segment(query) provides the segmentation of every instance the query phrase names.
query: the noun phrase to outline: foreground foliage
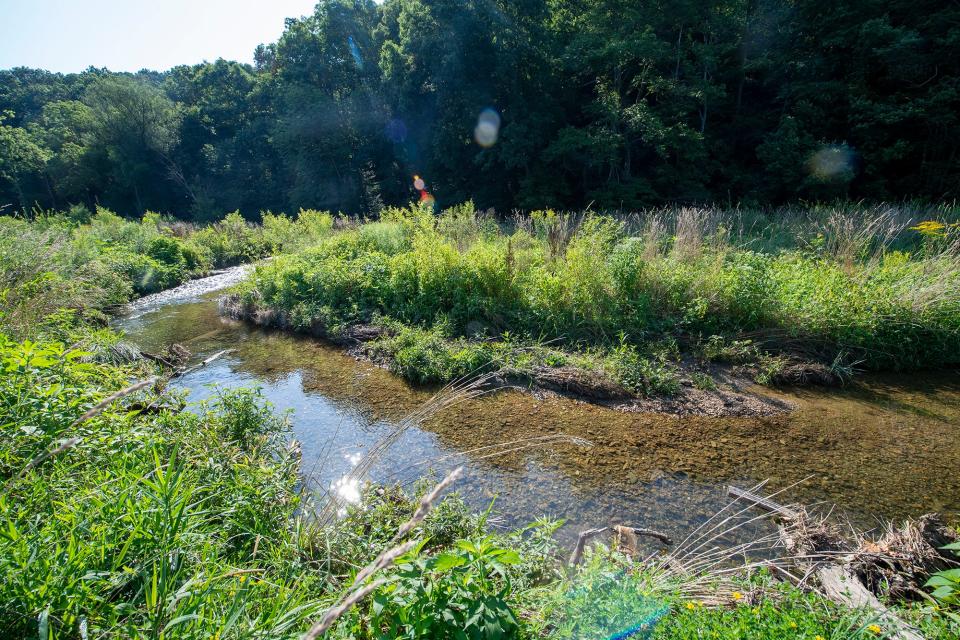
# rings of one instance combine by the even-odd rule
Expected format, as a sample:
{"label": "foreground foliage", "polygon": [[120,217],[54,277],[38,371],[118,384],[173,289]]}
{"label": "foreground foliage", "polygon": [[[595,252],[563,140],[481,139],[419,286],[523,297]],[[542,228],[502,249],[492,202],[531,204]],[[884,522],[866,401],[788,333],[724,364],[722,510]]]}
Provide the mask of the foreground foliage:
{"label": "foreground foliage", "polygon": [[[94,324],[108,307],[137,294],[134,271],[114,267],[116,255],[140,256],[144,246],[165,247],[151,259],[172,270],[191,249],[204,258],[201,267],[317,245],[278,263],[277,274],[339,247],[354,257],[324,263],[313,282],[326,282],[327,269],[341,269],[333,283],[364,281],[356,260],[416,263],[437,246],[455,268],[439,272],[458,279],[472,263],[486,274],[504,258],[562,262],[604,236],[623,244],[615,221],[590,221],[551,257],[550,232],[539,241],[536,228],[504,235],[494,223],[450,213],[437,223],[405,214],[338,233],[331,216],[303,211],[298,221],[268,217],[262,229],[250,228],[235,216],[212,228],[182,231],[154,216],[133,224],[100,211],[90,222],[45,216],[31,223],[8,218],[0,227],[4,282],[0,328],[0,636],[53,638],[297,638],[351,585],[360,568],[394,543],[397,530],[416,509],[427,482],[412,488],[367,486],[363,501],[338,519],[324,520],[304,482],[288,423],[251,390],[220,391],[205,403],[190,406],[158,380],[120,397],[115,393],[156,373],[150,364],[121,353],[119,337]],[[485,516],[472,513],[454,496],[439,503],[408,537],[417,544],[376,577],[384,582],[340,619],[330,638],[607,638],[631,629],[650,631],[657,639],[716,637],[876,638],[886,632],[858,612],[839,611],[813,595],[771,584],[766,575],[742,576],[743,594],[763,593],[755,603],[736,591],[727,607],[705,607],[690,587],[691,576],[638,565],[602,547],[588,553],[584,567],[569,572],[554,536],[560,523],[543,520],[520,531],[492,533]],[[564,359],[587,362],[590,353],[574,354],[549,346],[520,350],[497,343],[449,337],[474,311],[399,324],[394,341],[413,331],[408,360],[411,371],[420,371],[431,350],[417,351],[421,334],[433,335],[439,351],[488,349],[522,368],[525,358],[556,365]],[[602,357],[625,371],[634,371],[648,359],[669,359],[676,348],[665,340],[641,348],[621,337]],[[905,612],[933,638],[957,635],[957,626],[931,606]],[[353,322],[371,307],[343,305],[324,311],[324,321]],[[560,263],[556,268],[590,282],[599,253],[576,267]],[[713,341],[710,348],[717,357],[742,357],[743,344]],[[565,320],[559,316],[587,344],[600,323]],[[406,266],[413,292],[437,274]],[[496,309],[494,298],[480,297],[461,309]],[[346,288],[339,301],[357,300],[369,287]],[[719,576],[696,577],[707,594]],[[415,314],[414,304],[399,299],[397,308]],[[445,296],[446,279],[428,290]],[[952,594],[933,592],[949,607]],[[490,259],[469,262],[486,251]],[[363,242],[379,249],[364,253]]]}
{"label": "foreground foliage", "polygon": [[[7,637],[76,638],[295,638],[351,583],[359,568],[391,544],[396,528],[414,512],[415,498],[398,488],[368,489],[363,502],[341,519],[324,524],[311,519],[308,498],[298,490],[298,462],[286,421],[273,415],[254,391],[224,391],[189,412],[175,398],[150,389],[109,404],[89,420],[77,420],[86,410],[126,384],[134,369],[83,362],[83,354],[56,345],[0,341],[0,412],[5,418],[0,475],[5,490],[0,499],[0,630]],[[878,638],[866,617],[836,609],[785,587],[770,587],[762,602],[727,609],[705,608],[684,591],[684,577],[633,568],[602,548],[589,554],[584,568],[568,576],[552,535],[558,524],[544,521],[521,531],[489,536],[484,517],[472,515],[458,499],[444,500],[411,535],[420,542],[382,575],[385,580],[369,599],[340,620],[331,637],[358,638],[605,638],[648,621],[655,638],[695,638],[714,631],[724,637]],[[948,630],[941,619],[931,629]]]}

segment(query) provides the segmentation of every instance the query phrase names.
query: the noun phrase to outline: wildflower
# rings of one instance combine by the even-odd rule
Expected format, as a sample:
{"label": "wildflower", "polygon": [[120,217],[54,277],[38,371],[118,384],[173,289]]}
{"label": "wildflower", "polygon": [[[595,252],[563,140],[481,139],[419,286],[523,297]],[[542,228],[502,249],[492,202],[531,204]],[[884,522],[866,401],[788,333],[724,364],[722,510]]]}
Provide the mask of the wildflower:
{"label": "wildflower", "polygon": [[743,598],[743,594],[737,591],[733,592],[732,596],[734,600],[738,601],[742,599]]}
{"label": "wildflower", "polygon": [[874,634],[878,635],[882,632],[882,628],[878,625],[876,624],[872,624],[867,627],[867,630]]}
{"label": "wildflower", "polygon": [[789,623],[789,627],[792,629],[796,629],[798,625],[797,624],[795,621],[790,621]]}
{"label": "wildflower", "polygon": [[820,635],[816,635],[814,640],[825,640],[825,638],[824,637]]}
{"label": "wildflower", "polygon": [[686,603],[686,608],[689,610],[694,610],[696,607],[694,603],[690,602]]}
{"label": "wildflower", "polygon": [[946,225],[940,221],[926,220],[909,229],[916,231],[925,236],[936,237],[942,237],[946,235]]}
{"label": "wildflower", "polygon": [[242,583],[246,581],[247,577],[246,575],[240,575],[238,579]]}

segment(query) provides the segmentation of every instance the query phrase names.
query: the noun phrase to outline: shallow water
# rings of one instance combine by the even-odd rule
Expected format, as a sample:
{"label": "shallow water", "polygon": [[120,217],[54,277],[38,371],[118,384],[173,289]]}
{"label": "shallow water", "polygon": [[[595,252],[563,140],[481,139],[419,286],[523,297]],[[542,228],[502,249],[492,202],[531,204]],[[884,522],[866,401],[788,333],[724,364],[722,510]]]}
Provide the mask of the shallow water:
{"label": "shallow water", "polygon": [[[714,418],[625,413],[564,398],[539,398],[517,391],[506,391],[456,404],[402,435],[371,472],[374,480],[408,482],[431,470],[440,474],[461,463],[467,472],[457,487],[471,505],[483,509],[496,497],[494,512],[504,524],[521,525],[541,516],[564,517],[566,537],[583,528],[623,523],[656,528],[680,538],[728,502],[724,487],[768,481],[768,491],[786,489],[782,499],[833,508],[861,525],[939,510],[955,521],[960,513],[960,384],[956,371],[947,374],[871,377],[842,390],[798,390],[777,393],[798,407],[791,414],[760,418]],[[416,388],[370,363],[357,361],[336,347],[219,318],[215,292],[202,292],[232,282],[227,276],[143,303],[116,325],[144,350],[156,351],[175,341],[185,345],[199,358],[230,347],[236,351],[177,381],[195,401],[211,396],[214,386],[259,386],[277,409],[290,411],[295,437],[302,443],[304,472],[325,488],[349,470],[359,455],[392,430],[396,421],[428,400],[435,390]],[[554,436],[552,441],[504,447],[503,443]],[[590,447],[558,439],[561,434],[589,440]]]}

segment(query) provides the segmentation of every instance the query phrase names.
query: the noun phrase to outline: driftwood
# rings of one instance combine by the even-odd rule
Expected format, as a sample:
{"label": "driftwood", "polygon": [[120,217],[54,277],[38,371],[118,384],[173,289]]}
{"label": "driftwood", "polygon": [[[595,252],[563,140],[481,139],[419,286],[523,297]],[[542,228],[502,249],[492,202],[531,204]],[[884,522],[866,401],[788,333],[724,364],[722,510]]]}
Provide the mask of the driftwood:
{"label": "driftwood", "polygon": [[958,541],[960,537],[938,514],[925,514],[919,518],[905,522],[898,526],[890,525],[882,537],[876,540],[862,541],[850,566],[863,583],[874,593],[882,593],[892,598],[904,600],[925,600],[929,597],[923,586],[933,573],[960,567],[960,562],[949,552],[942,548]]}
{"label": "driftwood", "polygon": [[174,369],[175,365],[171,362],[163,357],[159,355],[150,353],[145,351],[141,351],[141,355],[145,358],[152,361],[157,363],[169,369]]}
{"label": "driftwood", "polygon": [[184,365],[191,357],[192,353],[180,344],[175,343],[168,346],[166,355],[164,356],[143,351],[141,353],[142,356],[167,368],[173,370]]}
{"label": "driftwood", "polygon": [[586,543],[596,536],[612,530],[615,534],[618,547],[623,551],[632,554],[637,554],[638,537],[644,536],[654,538],[666,545],[672,545],[673,541],[666,534],[647,528],[636,528],[623,525],[616,525],[612,527],[605,527],[586,530],[580,533],[573,553],[568,564],[572,567],[577,565],[581,562]]}
{"label": "driftwood", "polygon": [[851,566],[851,562],[856,555],[842,539],[829,530],[825,523],[812,523],[804,511],[781,505],[769,499],[735,487],[727,487],[730,496],[750,503],[774,515],[778,520],[781,541],[804,573],[816,579],[824,596],[837,604],[856,609],[866,609],[873,612],[892,638],[898,640],[924,640],[923,636],[913,627],[903,621],[880,601],[861,581]]}
{"label": "driftwood", "polygon": [[182,377],[207,366],[224,355],[225,355],[234,351],[234,349],[226,349],[214,354],[193,367],[178,370],[172,377],[171,379]]}

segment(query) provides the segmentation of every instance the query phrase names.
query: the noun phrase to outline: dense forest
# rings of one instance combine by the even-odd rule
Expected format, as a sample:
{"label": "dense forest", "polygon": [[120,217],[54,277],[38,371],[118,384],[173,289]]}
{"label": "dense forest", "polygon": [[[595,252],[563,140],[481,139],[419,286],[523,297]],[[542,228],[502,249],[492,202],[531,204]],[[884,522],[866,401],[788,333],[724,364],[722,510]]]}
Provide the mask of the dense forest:
{"label": "dense forest", "polygon": [[320,0],[313,15],[288,21],[280,41],[257,47],[254,66],[221,60],[159,72],[115,73],[102,68],[66,75],[25,68],[0,71],[0,207],[12,210],[98,204],[130,215],[150,210],[203,221],[236,209],[253,219],[261,212],[315,208],[362,214],[419,197],[447,205],[472,198],[478,207],[627,209],[667,202],[776,203],[800,199],[953,199],[960,194],[960,5],[951,2],[862,0],[826,4],[809,0],[636,1],[628,0],[406,0]]}

